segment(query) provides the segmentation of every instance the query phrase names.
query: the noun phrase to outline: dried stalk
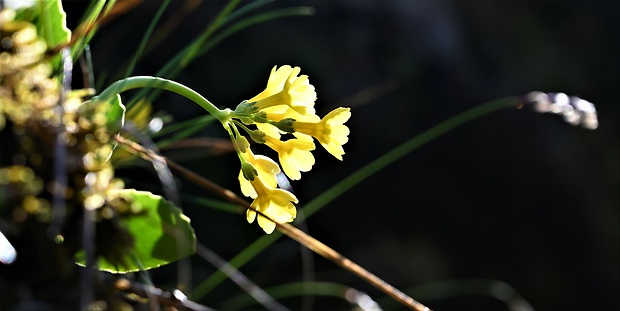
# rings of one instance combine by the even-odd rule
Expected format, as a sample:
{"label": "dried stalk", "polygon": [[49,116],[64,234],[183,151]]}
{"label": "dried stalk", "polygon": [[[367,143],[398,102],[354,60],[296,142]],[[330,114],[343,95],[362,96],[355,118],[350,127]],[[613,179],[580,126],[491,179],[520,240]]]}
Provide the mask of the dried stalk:
{"label": "dried stalk", "polygon": [[[327,259],[335,263],[354,274],[412,310],[419,311],[430,311],[432,310],[407,295],[352,261],[326,245],[288,223],[280,224],[276,223],[278,230],[289,237]],[[238,204],[244,208],[248,208],[253,209],[248,201],[238,196],[233,192],[220,186],[182,166],[162,156],[162,160],[165,160],[168,166],[196,184],[218,195],[228,201]],[[136,143],[126,139],[119,135],[116,139],[120,143],[125,145],[139,154],[148,160],[153,157],[160,157],[142,146]],[[269,217],[255,210],[258,213],[269,219]]]}

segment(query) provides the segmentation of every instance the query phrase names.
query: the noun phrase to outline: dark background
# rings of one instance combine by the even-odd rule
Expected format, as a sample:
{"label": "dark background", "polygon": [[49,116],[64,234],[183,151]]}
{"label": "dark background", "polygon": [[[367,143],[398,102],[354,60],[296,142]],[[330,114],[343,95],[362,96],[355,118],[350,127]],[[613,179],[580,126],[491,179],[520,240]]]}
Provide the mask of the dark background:
{"label": "dark background", "polygon": [[[325,0],[321,1],[277,1],[261,10],[300,5],[315,7],[315,16],[286,18],[258,25],[234,35],[193,63],[176,78],[220,106],[231,107],[263,90],[271,66],[287,64],[301,67],[318,91],[317,111],[321,116],[340,105],[352,106],[351,134],[342,163],[317,146],[315,167],[293,186],[302,206],[323,191],[367,163],[432,126],[471,107],[500,97],[525,94],[534,90],[574,94],[595,103],[601,126],[594,132],[565,124],[559,116],[538,114],[529,110],[504,109],[476,120],[422,147],[353,188],[306,221],[310,234],[399,288],[470,278],[499,280],[511,285],[537,310],[616,310],[619,306],[619,148],[618,144],[619,22],[620,6],[615,1],[489,1],[386,0],[382,1]],[[131,58],[149,22],[162,1],[147,1],[102,28],[92,45],[95,72],[105,86],[113,81],[114,73]],[[190,215],[200,241],[228,260],[263,233],[256,224],[248,225],[243,217],[185,203],[185,212]],[[198,6],[182,18],[170,37],[142,58],[134,74],[152,75],[205,27],[225,1],[198,1]],[[300,248],[284,238],[240,270],[264,287],[302,280]],[[170,153],[185,166],[236,191],[236,156],[205,157],[198,150],[184,150],[184,157]],[[435,310],[507,310],[504,305],[491,298],[454,296],[431,300],[411,294]],[[343,283],[379,297],[383,295],[332,263],[315,256],[316,280]],[[154,105],[181,121],[204,113],[200,108],[177,96],[164,94]],[[212,306],[241,292],[228,281],[202,302]],[[130,177],[127,185],[159,191],[154,175],[147,170],[138,170],[145,178]],[[192,258],[196,285],[214,269],[199,258]],[[346,304],[331,298],[318,298],[315,309],[347,309]],[[173,1],[162,21],[178,18],[185,1]],[[180,178],[181,195],[204,195],[204,191]],[[84,3],[65,2],[70,19],[80,15]],[[225,132],[214,126],[197,136],[223,136]],[[298,300],[282,301],[293,309],[301,308]],[[354,96],[363,90],[370,90],[371,96]],[[166,282],[166,269],[158,281]]]}

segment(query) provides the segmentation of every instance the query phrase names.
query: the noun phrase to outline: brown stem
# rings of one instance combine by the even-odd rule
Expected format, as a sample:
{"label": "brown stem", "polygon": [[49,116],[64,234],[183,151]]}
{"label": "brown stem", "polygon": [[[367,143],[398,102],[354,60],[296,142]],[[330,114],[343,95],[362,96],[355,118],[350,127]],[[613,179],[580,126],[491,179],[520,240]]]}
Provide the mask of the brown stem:
{"label": "brown stem", "polygon": [[[327,259],[335,263],[354,274],[412,310],[419,311],[432,311],[430,309],[389,284],[383,280],[352,261],[326,245],[293,226],[287,223],[280,224],[276,222],[277,228],[282,233]],[[164,157],[162,157],[171,168],[193,182],[231,202],[238,204],[244,208],[253,209],[246,200],[238,196],[233,192],[218,185],[199,175]],[[148,158],[155,156],[159,157],[149,150],[134,142],[125,139],[118,134],[117,139],[119,143],[126,145],[140,154]],[[269,217],[254,209],[258,213],[264,217],[271,220]]]}

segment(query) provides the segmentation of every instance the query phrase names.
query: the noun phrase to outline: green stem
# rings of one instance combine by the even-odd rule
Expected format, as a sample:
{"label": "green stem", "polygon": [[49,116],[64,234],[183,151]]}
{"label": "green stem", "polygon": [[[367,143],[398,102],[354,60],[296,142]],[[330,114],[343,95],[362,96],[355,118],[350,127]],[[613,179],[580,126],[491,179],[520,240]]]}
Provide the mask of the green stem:
{"label": "green stem", "polygon": [[[343,300],[343,306],[348,304],[345,299],[345,293],[349,287],[342,284],[330,282],[296,282],[294,283],[289,283],[264,289],[271,298],[280,300],[286,298],[308,295],[331,297],[339,298]],[[237,310],[246,309],[257,304],[257,301],[247,294],[240,294],[233,297],[222,303],[221,309],[226,310]]]}
{"label": "green stem", "polygon": [[[465,123],[497,110],[510,107],[516,107],[517,97],[505,97],[477,106],[446,120],[409,140],[359,169],[327,190],[304,206],[303,211],[304,217],[298,217],[295,222],[303,221],[335,199],[361,182],[397,160],[436,138]],[[251,244],[229,261],[232,266],[240,268],[270,245],[279,239],[283,234],[278,230],[269,235],[264,235]],[[192,299],[199,300],[226,278],[224,272],[218,271],[197,286],[191,295]]]}
{"label": "green stem", "polygon": [[146,46],[157,23],[171,1],[167,0],[163,3],[162,3],[159,9],[151,21],[149,26],[141,41],[139,46],[129,66],[128,67],[124,77],[125,78],[131,75],[139,59],[143,53]]}
{"label": "green stem", "polygon": [[170,91],[176,93],[189,99],[202,107],[210,114],[221,122],[226,123],[229,119],[230,113],[230,109],[221,110],[219,109],[201,95],[190,88],[174,81],[168,80],[163,78],[148,76],[136,76],[120,80],[112,84],[99,95],[100,96],[93,97],[92,102],[106,102],[111,100],[118,94],[132,89],[141,88],[155,88]]}
{"label": "green stem", "polygon": [[[407,141],[364,166],[339,182],[304,206],[304,213],[305,217],[312,215],[324,206],[367,178],[401,158],[436,138],[470,121],[497,110],[510,107],[516,107],[517,97],[505,97],[472,108],[446,120]],[[302,221],[302,218],[297,218],[295,222]]]}
{"label": "green stem", "polygon": [[[405,292],[410,293],[416,293],[417,298],[424,301],[436,301],[442,299],[453,298],[461,296],[477,296],[493,298],[503,302],[507,307],[519,305],[524,306],[523,310],[533,310],[530,305],[521,295],[518,291],[508,284],[501,281],[490,279],[449,279],[451,280],[438,281],[406,289]],[[388,310],[399,306],[389,297],[381,297],[376,300],[381,306]],[[265,291],[275,299],[280,297],[273,295],[266,289]],[[524,308],[528,306],[531,308]]]}

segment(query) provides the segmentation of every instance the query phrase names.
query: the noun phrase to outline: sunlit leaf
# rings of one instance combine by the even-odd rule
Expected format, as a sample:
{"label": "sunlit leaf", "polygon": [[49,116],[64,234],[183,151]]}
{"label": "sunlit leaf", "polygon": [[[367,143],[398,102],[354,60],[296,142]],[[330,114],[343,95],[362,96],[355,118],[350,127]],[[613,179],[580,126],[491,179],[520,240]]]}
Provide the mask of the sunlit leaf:
{"label": "sunlit leaf", "polygon": [[39,34],[46,42],[49,48],[68,43],[71,36],[71,32],[66,25],[66,14],[64,11],[60,0],[48,0],[44,1],[37,1],[38,18],[37,27]]}
{"label": "sunlit leaf", "polygon": [[[96,266],[99,270],[115,273],[125,273],[151,269],[167,264],[193,254],[195,250],[196,239],[193,228],[191,227],[189,218],[182,214],[181,210],[159,196],[148,192],[131,189],[117,191],[118,195],[132,203],[133,215],[121,217],[120,223],[134,237],[134,244],[126,258],[124,265],[114,264],[102,257],[97,259]],[[79,265],[85,265],[84,251],[80,251],[76,256],[76,260]],[[97,234],[105,234],[105,232],[97,232]]]}
{"label": "sunlit leaf", "polygon": [[108,104],[106,116],[106,123],[108,130],[112,133],[116,133],[121,129],[124,124],[125,118],[125,111],[126,111],[125,107],[122,103],[120,95],[116,93],[116,95],[111,101],[106,104]]}

